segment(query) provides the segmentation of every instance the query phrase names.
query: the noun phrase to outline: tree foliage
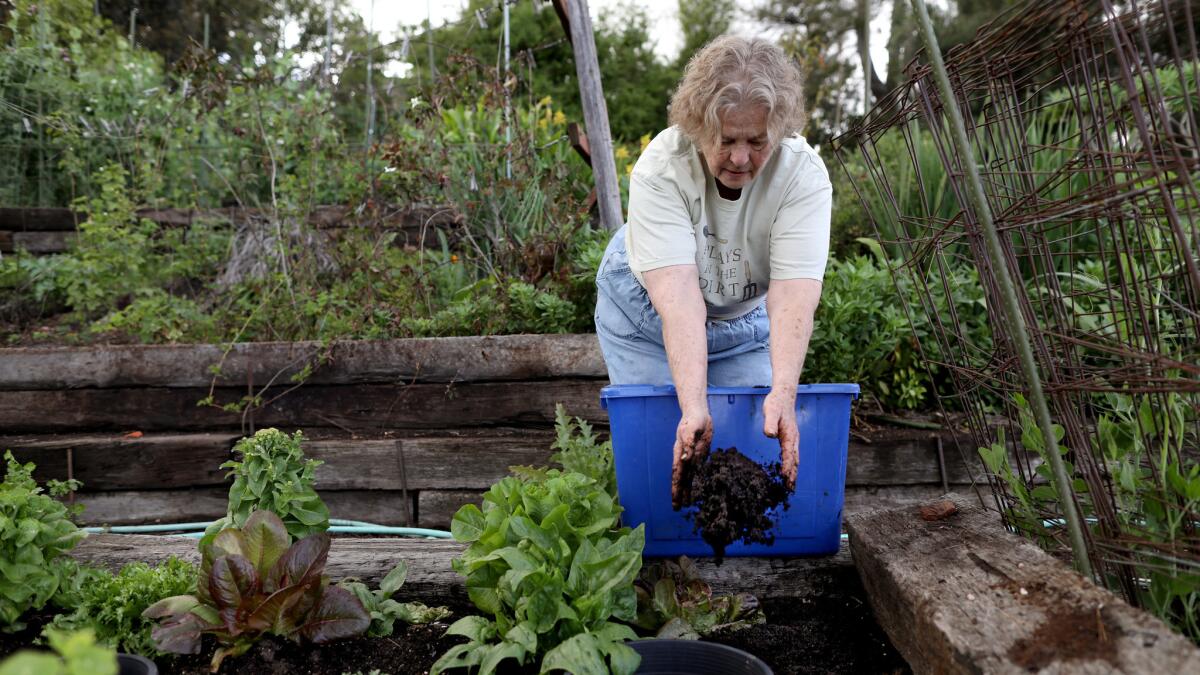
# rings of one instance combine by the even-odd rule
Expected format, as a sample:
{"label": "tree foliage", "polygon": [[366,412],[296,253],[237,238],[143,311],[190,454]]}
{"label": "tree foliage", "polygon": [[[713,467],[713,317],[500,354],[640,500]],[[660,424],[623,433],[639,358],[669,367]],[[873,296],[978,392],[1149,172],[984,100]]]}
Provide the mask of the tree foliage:
{"label": "tree foliage", "polygon": [[208,46],[217,52],[227,54],[237,63],[258,53],[273,54],[285,48],[285,31],[289,25],[298,29],[297,43],[293,47],[301,51],[324,47],[327,13],[332,11],[342,24],[350,15],[346,0],[241,0],[235,3],[222,0],[101,0],[94,5],[99,14],[127,32],[132,25],[134,32],[134,42],[160,54],[168,65],[180,60],[187,52],[190,43],[204,44],[204,20],[208,17]]}
{"label": "tree foliage", "polygon": [[694,53],[714,38],[730,31],[736,8],[734,0],[679,0],[678,5],[678,14],[683,33],[683,43],[676,63],[681,70]]}
{"label": "tree foliage", "polygon": [[[655,56],[648,17],[643,9],[632,5],[602,16],[595,26],[595,42],[612,133],[616,139],[630,141],[665,128],[667,102],[678,76],[678,69]],[[511,69],[521,71],[521,78],[512,78],[511,95],[531,104],[549,95],[572,120],[583,122],[573,50],[557,15],[549,4],[519,3],[510,7],[510,37]],[[446,71],[453,58],[465,56],[503,68],[501,14],[492,0],[469,0],[460,19],[433,30],[434,72]],[[415,64],[408,83],[429,86],[430,66],[426,42],[428,34],[412,35],[409,57]]]}
{"label": "tree foliage", "polygon": [[[869,26],[860,20],[858,0],[770,0],[754,12],[758,20],[783,30],[780,40],[781,46],[798,59],[806,78],[806,97],[811,121],[806,136],[818,143],[844,130],[851,114],[861,114],[862,84],[860,49],[869,38]],[[908,0],[867,0],[867,16],[872,17],[888,12],[887,64],[871,64],[871,99],[875,102],[902,82],[904,67],[920,49],[919,33]],[[943,51],[971,39],[982,25],[1024,0],[953,0],[947,10],[931,4],[929,10]]]}

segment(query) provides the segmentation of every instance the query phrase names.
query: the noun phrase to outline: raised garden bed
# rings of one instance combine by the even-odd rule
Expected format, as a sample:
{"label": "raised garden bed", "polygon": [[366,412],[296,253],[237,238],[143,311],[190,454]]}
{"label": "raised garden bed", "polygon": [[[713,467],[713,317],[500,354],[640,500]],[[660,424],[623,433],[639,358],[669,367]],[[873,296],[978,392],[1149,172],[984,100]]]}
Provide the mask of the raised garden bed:
{"label": "raised garden bed", "polygon": [[[754,593],[762,600],[768,623],[712,639],[743,649],[763,659],[777,673],[909,673],[905,663],[876,622],[846,546],[836,555],[824,558],[733,558],[718,566],[705,559],[696,560],[703,576],[717,593]],[[406,627],[389,638],[351,640],[320,647],[294,645],[269,638],[245,656],[229,660],[220,673],[290,673],[335,674],[376,668],[389,673],[423,673],[457,638],[442,638],[447,621],[438,625]],[[351,575],[375,584],[398,559],[409,564],[409,577],[396,599],[449,605],[457,616],[475,613],[467,600],[461,577],[451,571],[450,560],[464,548],[456,542],[382,538],[339,538],[334,540],[326,570],[334,580]],[[134,560],[157,563],[172,555],[197,562],[195,539],[104,534],[86,538],[71,554],[79,561],[115,569]],[[166,673],[207,673],[212,646],[205,655],[158,659]],[[30,635],[0,637],[0,655],[29,643]]]}
{"label": "raised garden bed", "polygon": [[[38,465],[38,480],[74,477],[86,485],[72,497],[85,506],[85,524],[127,524],[208,520],[225,514],[228,484],[220,467],[238,438],[266,425],[306,433],[305,453],[326,463],[317,470],[316,485],[334,517],[447,529],[454,512],[503,476],[511,464],[548,464],[556,402],[603,429],[607,418],[597,399],[606,377],[594,335],[399,340],[376,342],[168,346],[137,347],[31,348],[0,350],[0,443]],[[825,559],[735,558],[718,567],[701,560],[701,571],[717,592],[751,592],[763,600],[769,623],[718,639],[758,655],[779,672],[892,672],[906,668],[872,618],[864,592],[844,547],[840,555]],[[845,513],[888,505],[913,503],[971,483],[977,470],[956,448],[954,431],[872,426],[856,432],[850,446]],[[409,563],[409,577],[399,598],[469,610],[463,583],[449,563],[462,547],[454,542],[337,538],[326,571],[335,579],[352,575],[376,583],[398,559]],[[325,648],[262,646],[248,656],[262,665],[222,672],[423,672],[449,644],[430,628],[412,628],[402,636]],[[115,568],[129,561],[198,560],[194,539],[129,535],[93,535],[74,552],[77,558]],[[195,404],[210,394],[218,404],[258,395],[264,405],[242,412]],[[208,658],[196,658],[197,672],[205,672]],[[290,381],[307,368],[302,384]]]}
{"label": "raised garden bed", "polygon": [[[852,574],[847,578],[830,578],[836,585],[820,596],[795,600],[767,600],[763,605],[769,623],[712,639],[716,642],[731,645],[760,657],[778,675],[841,673],[907,673],[911,672],[873,619],[858,577]],[[455,615],[442,622],[426,625],[405,625],[388,638],[362,638],[345,640],[318,647],[297,645],[269,636],[249,652],[224,664],[219,673],[255,675],[342,675],[348,672],[367,673],[374,669],[393,675],[424,675],[440,654],[464,639],[443,635],[449,623],[464,615],[476,613],[468,606],[452,606]],[[164,675],[208,675],[213,648],[210,643],[202,654],[192,656],[156,658],[156,663]],[[36,626],[16,635],[0,635],[0,658],[29,644],[36,635]],[[522,672],[512,668],[502,672]]]}
{"label": "raised garden bed", "polygon": [[[117,346],[0,349],[0,446],[12,449],[19,459],[38,464],[38,479],[77,477],[85,486],[74,498],[85,506],[85,524],[129,524],[212,519],[223,515],[227,485],[220,467],[238,438],[266,425],[306,433],[308,454],[326,463],[317,472],[317,485],[336,517],[443,528],[460,505],[474,501],[513,464],[544,464],[548,461],[556,403],[603,429],[608,421],[598,399],[607,377],[594,335],[525,335],[332,343],[254,343],[233,345]],[[964,459],[953,432],[883,425],[855,433],[849,448],[846,510],[915,502],[970,485],[980,469]],[[248,395],[259,396],[266,405],[239,413],[196,404],[211,394],[216,404],[236,402]],[[311,370],[298,387],[291,380],[308,366]]]}

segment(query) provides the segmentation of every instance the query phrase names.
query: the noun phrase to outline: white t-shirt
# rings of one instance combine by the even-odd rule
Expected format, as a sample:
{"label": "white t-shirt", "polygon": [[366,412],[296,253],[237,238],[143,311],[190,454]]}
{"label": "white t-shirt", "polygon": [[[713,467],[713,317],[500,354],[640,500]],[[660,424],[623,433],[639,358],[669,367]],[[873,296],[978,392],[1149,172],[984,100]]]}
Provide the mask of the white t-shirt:
{"label": "white t-shirt", "polygon": [[711,319],[732,319],[749,312],[764,301],[771,279],[823,279],[828,253],[833,190],[825,166],[815,150],[801,137],[785,138],[735,202],[722,198],[695,145],[675,126],[657,135],[638,160],[631,175],[626,243],[631,271],[644,286],[642,273],[669,265],[697,264],[700,285]]}

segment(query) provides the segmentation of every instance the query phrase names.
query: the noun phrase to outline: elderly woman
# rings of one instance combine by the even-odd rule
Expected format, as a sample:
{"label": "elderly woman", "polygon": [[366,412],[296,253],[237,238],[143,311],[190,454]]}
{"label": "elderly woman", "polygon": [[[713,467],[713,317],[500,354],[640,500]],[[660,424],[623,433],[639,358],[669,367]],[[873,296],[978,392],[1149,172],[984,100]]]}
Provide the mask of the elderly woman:
{"label": "elderly woman", "polygon": [[707,386],[771,386],[764,403],[764,434],[779,440],[783,471],[792,489],[798,462],[798,435],[795,411],[796,390],[811,334],[827,258],[833,188],[819,154],[798,135],[804,121],[801,76],[795,65],[778,47],[764,40],[724,36],[709,43],[690,60],[670,107],[670,125],[647,146],[631,175],[628,220],[610,242],[597,276],[596,328],[612,384],[674,384],[682,413],[675,442],[672,496],[679,509],[685,471],[708,452],[714,430],[707,403]]}

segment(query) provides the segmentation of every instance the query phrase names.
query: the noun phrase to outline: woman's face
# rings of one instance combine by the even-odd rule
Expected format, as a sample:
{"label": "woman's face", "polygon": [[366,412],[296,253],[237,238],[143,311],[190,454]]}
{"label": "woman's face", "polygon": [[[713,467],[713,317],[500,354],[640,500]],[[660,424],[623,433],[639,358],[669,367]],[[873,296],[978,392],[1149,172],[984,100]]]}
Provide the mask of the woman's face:
{"label": "woman's face", "polygon": [[773,149],[768,138],[768,113],[765,108],[757,106],[731,108],[721,115],[721,135],[702,148],[702,153],[710,173],[726,188],[739,189],[751,183],[770,156]]}

